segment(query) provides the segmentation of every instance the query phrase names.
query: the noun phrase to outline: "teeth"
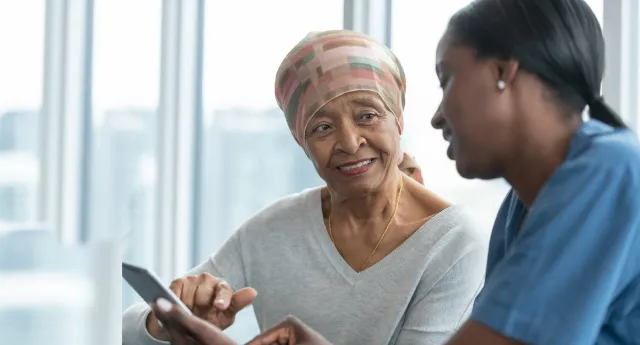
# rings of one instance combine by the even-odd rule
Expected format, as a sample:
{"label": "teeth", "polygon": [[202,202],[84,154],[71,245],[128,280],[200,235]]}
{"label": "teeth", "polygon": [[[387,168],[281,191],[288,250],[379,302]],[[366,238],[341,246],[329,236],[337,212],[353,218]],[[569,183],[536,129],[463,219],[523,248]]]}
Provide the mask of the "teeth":
{"label": "teeth", "polygon": [[368,165],[373,161],[369,160],[366,160],[353,165],[339,167],[340,170],[345,171],[351,170],[362,167]]}

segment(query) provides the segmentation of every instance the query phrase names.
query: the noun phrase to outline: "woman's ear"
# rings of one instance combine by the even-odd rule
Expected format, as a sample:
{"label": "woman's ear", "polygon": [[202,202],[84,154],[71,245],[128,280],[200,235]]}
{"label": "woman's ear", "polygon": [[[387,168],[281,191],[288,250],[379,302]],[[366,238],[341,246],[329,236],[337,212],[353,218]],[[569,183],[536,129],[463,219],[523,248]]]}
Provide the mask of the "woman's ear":
{"label": "woman's ear", "polygon": [[504,82],[506,87],[507,86],[513,83],[519,69],[519,65],[518,61],[511,59],[507,60],[494,60],[494,77],[496,83],[500,81]]}

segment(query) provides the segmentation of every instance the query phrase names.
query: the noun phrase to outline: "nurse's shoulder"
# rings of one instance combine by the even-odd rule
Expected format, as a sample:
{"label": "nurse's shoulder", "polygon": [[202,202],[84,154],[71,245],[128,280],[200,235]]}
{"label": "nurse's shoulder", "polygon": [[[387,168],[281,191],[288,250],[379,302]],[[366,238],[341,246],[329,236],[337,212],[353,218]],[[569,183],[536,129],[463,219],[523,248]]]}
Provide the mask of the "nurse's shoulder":
{"label": "nurse's shoulder", "polygon": [[590,120],[582,126],[572,144],[572,150],[575,154],[570,157],[567,162],[600,171],[604,173],[608,171],[617,171],[622,176],[631,178],[634,177],[637,181],[628,181],[640,183],[640,162],[640,143],[635,133],[629,129],[625,128],[613,128],[602,123],[596,120]]}

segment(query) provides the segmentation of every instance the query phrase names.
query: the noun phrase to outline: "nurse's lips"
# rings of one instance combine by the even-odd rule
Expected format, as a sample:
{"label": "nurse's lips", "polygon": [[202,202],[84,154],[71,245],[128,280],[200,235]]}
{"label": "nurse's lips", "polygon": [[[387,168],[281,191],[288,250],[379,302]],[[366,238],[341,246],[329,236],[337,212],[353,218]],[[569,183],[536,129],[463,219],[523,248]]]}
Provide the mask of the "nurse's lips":
{"label": "nurse's lips", "polygon": [[451,137],[452,137],[451,131],[447,130],[443,130],[443,137],[445,141],[449,142],[451,141]]}

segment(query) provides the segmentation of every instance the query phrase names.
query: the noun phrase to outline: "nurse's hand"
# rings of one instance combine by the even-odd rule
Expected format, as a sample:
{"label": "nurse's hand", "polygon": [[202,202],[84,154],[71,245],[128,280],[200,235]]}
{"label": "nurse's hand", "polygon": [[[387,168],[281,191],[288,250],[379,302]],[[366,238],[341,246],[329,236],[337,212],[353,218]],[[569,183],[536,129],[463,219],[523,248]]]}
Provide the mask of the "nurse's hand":
{"label": "nurse's hand", "polygon": [[290,316],[270,330],[263,333],[247,344],[248,345],[328,345],[332,344],[322,336],[293,316]]}
{"label": "nurse's hand", "polygon": [[162,324],[162,328],[167,332],[169,340],[172,345],[236,345],[238,344],[224,334],[221,329],[206,321],[194,315],[188,313],[182,308],[173,304],[165,299],[161,298],[152,305],[153,311]]}

